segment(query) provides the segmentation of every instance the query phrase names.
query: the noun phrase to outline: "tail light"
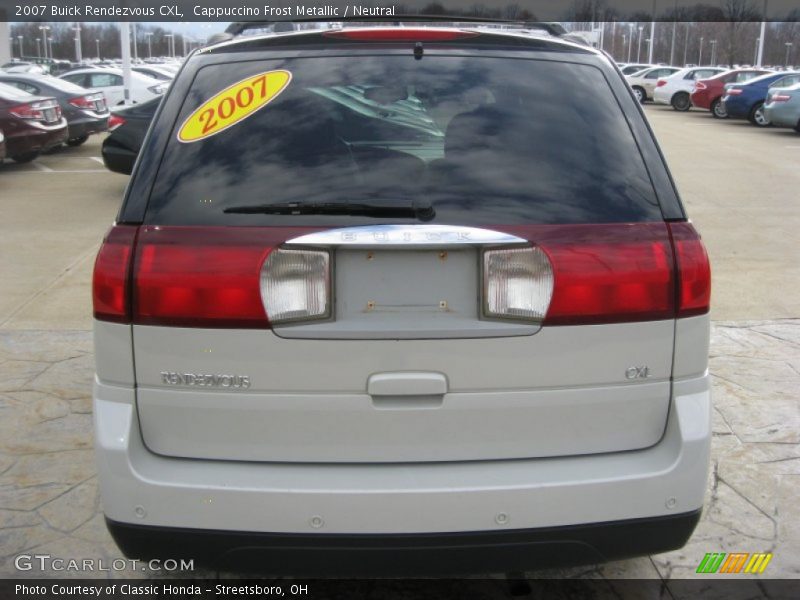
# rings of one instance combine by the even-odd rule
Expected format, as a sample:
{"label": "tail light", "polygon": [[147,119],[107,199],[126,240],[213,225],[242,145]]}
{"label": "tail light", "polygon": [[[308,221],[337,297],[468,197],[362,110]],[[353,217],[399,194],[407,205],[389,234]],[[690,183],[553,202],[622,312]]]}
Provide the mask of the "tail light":
{"label": "tail light", "polygon": [[270,253],[261,271],[261,294],[266,312],[271,323],[325,319],[330,316],[331,281],[330,276],[330,253],[323,250],[299,250],[277,248]]}
{"label": "tail light", "polygon": [[113,113],[108,120],[108,131],[113,131],[126,123],[125,119]]}
{"label": "tail light", "polygon": [[701,81],[697,81],[695,84],[695,91],[705,90],[707,89],[707,85]]}
{"label": "tail light", "polygon": [[661,87],[665,85],[666,85],[667,81],[663,79],[659,79],[658,81],[657,79],[656,87]]}
{"label": "tail light", "polygon": [[38,101],[16,106],[9,109],[10,114],[22,119],[33,120],[48,121],[45,111],[52,110],[55,118],[51,120],[61,120],[61,110],[56,101]]}
{"label": "tail light", "polygon": [[93,111],[97,109],[97,102],[102,101],[105,97],[101,94],[91,94],[89,95],[79,96],[69,100],[70,104],[80,109]]}
{"label": "tail light", "polygon": [[329,37],[356,41],[373,42],[414,42],[437,41],[447,41],[475,37],[480,35],[476,32],[428,28],[365,28],[363,29],[351,29],[339,31],[327,32],[323,35]]}
{"label": "tail light", "polygon": [[116,225],[110,229],[106,236],[95,261],[92,286],[93,298],[93,310],[95,318],[101,320],[122,323],[129,323],[131,314],[129,286],[132,257],[137,231],[137,226]]}
{"label": "tail light", "polygon": [[772,102],[785,102],[791,100],[792,96],[788,94],[782,94],[778,93],[771,96],[769,100]]}
{"label": "tail light", "polygon": [[489,318],[524,320],[541,322],[545,316],[553,294],[553,271],[547,255],[538,247],[525,247],[483,251],[483,316]]}
{"label": "tail light", "polygon": [[571,225],[547,226],[533,226],[522,236],[535,241],[547,254],[553,267],[554,277],[553,297],[544,321],[545,325],[572,325],[657,320],[674,318],[674,285],[672,252],[669,235],[665,224],[647,224]]}
{"label": "tail light", "polygon": [[[173,227],[117,225],[110,230],[96,259],[93,283],[94,316],[100,320],[148,325],[239,328],[268,328],[272,323],[329,318],[332,313],[331,255],[323,249],[281,248],[286,239],[309,230],[247,227]],[[545,225],[503,229],[537,243],[531,247],[487,248],[482,255],[482,314],[487,318],[535,321],[551,326],[660,320],[704,314],[710,309],[710,265],[703,244],[691,224],[682,222],[593,225]]]}
{"label": "tail light", "polygon": [[710,263],[704,246],[698,234],[691,223],[685,222],[669,224],[671,236],[675,253],[678,289],[676,313],[677,317],[685,317],[707,313],[710,305],[711,281]]}
{"label": "tail light", "polygon": [[135,324],[199,327],[255,328],[269,326],[260,291],[262,265],[273,246],[260,228],[208,228],[147,226],[140,229],[134,261],[132,317]]}
{"label": "tail light", "polygon": [[739,95],[743,93],[743,90],[740,88],[731,88],[727,90],[726,89],[726,93],[731,96],[735,96]]}

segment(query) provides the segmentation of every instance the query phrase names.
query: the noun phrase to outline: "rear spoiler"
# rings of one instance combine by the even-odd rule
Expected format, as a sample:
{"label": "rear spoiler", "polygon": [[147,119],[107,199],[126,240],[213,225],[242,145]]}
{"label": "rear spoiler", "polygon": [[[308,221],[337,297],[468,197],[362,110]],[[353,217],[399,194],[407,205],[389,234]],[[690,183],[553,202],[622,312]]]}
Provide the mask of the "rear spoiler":
{"label": "rear spoiler", "polygon": [[233,22],[226,29],[225,33],[212,36],[214,43],[229,40],[250,30],[271,28],[276,32],[295,31],[295,23],[329,23],[334,22],[349,23],[379,23],[398,26],[404,23],[440,23],[481,25],[507,25],[514,26],[520,29],[533,29],[542,31],[554,37],[561,37],[575,41],[586,42],[581,38],[570,38],[571,34],[559,23],[496,19],[476,17],[442,16],[436,15],[398,15],[391,17],[326,18],[309,18],[289,20],[253,21]]}

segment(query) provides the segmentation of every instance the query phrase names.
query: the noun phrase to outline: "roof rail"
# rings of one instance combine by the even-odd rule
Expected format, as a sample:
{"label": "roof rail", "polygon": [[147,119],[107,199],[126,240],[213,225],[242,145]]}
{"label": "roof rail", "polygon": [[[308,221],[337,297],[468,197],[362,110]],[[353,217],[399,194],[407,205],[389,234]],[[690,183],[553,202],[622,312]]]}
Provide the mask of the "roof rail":
{"label": "roof rail", "polygon": [[282,23],[296,23],[353,22],[362,23],[366,22],[387,23],[417,22],[462,23],[509,25],[515,25],[525,29],[537,29],[545,32],[554,37],[559,37],[567,34],[565,28],[557,22],[541,22],[473,17],[434,15],[395,15],[391,17],[364,17],[332,18],[328,17],[292,19],[232,22],[224,32],[236,37],[249,30],[260,29]]}

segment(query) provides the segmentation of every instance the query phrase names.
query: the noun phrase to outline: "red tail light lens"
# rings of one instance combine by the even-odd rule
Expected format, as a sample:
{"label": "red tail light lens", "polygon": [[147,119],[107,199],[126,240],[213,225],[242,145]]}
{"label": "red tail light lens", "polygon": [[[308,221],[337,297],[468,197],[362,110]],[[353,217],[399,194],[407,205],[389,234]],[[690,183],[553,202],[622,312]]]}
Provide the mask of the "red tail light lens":
{"label": "red tail light lens", "polygon": [[137,226],[118,225],[111,228],[107,234],[97,256],[94,267],[92,288],[93,292],[93,311],[96,319],[121,323],[130,323],[130,309],[129,292],[131,260],[137,232]]}
{"label": "red tail light lens", "polygon": [[105,99],[102,94],[91,94],[73,98],[69,100],[70,104],[78,108],[85,110],[96,110],[98,106],[97,103]]}
{"label": "red tail light lens", "polygon": [[703,90],[707,89],[707,85],[700,81],[697,81],[695,84],[695,90]]}
{"label": "red tail light lens", "polygon": [[661,87],[667,84],[666,80],[662,79],[659,79],[656,84],[656,87]]}
{"label": "red tail light lens", "polygon": [[775,94],[770,97],[770,101],[773,102],[785,102],[791,100],[792,96],[787,94]]}
{"label": "red tail light lens", "polygon": [[126,123],[126,120],[118,115],[112,114],[108,120],[108,131],[113,131]]}
{"label": "red tail light lens", "polygon": [[197,327],[267,327],[268,323],[260,292],[261,268],[272,246],[263,229],[251,228],[239,228],[143,227],[140,231],[134,264],[134,286],[133,323],[140,324]]}
{"label": "red tail light lens", "polygon": [[743,93],[743,90],[740,88],[731,88],[726,91],[727,95],[735,96],[739,95]]}
{"label": "red tail light lens", "polygon": [[657,320],[674,318],[674,289],[672,251],[666,225],[650,224],[576,225],[533,227],[527,235],[547,253],[553,266],[555,283],[552,300],[545,321],[545,325],[569,325]]}
{"label": "red tail light lens", "polygon": [[682,222],[669,225],[675,253],[678,276],[678,295],[677,317],[683,317],[704,314],[710,309],[711,280],[710,263],[704,246],[698,234],[690,222]]}
{"label": "red tail light lens", "polygon": [[29,120],[52,121],[56,121],[61,119],[61,109],[55,101],[45,100],[16,106],[9,109],[11,114],[19,118]]}
{"label": "red tail light lens", "polygon": [[369,42],[404,42],[447,41],[474,37],[480,35],[475,32],[429,28],[365,28],[328,32],[323,35],[327,37]]}

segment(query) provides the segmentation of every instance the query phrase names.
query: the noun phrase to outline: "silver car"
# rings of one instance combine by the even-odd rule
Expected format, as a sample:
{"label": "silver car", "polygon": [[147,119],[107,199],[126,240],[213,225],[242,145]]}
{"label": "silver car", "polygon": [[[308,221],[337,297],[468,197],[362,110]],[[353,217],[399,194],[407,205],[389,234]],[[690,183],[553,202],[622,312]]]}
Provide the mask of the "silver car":
{"label": "silver car", "polygon": [[800,84],[796,84],[788,87],[770,87],[764,105],[764,114],[768,121],[774,126],[792,128],[800,134]]}
{"label": "silver car", "polygon": [[711,400],[708,370],[710,270],[703,244],[687,216],[657,144],[630,89],[606,54],[550,35],[536,37],[471,27],[363,27],[241,37],[190,55],[157,111],[131,177],[119,215],[100,249],[94,272],[95,359],[94,412],[99,479],[108,528],[128,557],[187,556],[285,574],[334,575],[512,572],[565,563],[589,563],[683,547],[699,519],[706,489],[711,435]]}

